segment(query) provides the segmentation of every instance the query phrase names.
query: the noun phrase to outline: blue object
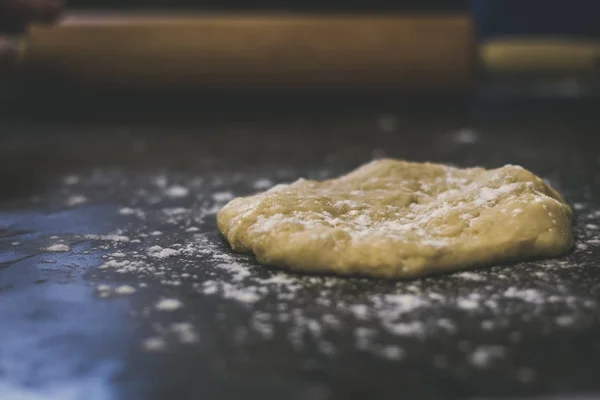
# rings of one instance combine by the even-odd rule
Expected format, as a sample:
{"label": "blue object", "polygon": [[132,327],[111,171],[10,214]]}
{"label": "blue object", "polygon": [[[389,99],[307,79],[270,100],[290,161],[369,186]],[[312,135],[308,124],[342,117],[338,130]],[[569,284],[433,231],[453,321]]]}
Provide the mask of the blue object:
{"label": "blue object", "polygon": [[475,17],[480,39],[502,36],[517,35],[529,35],[534,36],[543,35],[600,38],[600,1],[594,0],[562,0],[558,1],[526,0],[471,0],[471,9]]}

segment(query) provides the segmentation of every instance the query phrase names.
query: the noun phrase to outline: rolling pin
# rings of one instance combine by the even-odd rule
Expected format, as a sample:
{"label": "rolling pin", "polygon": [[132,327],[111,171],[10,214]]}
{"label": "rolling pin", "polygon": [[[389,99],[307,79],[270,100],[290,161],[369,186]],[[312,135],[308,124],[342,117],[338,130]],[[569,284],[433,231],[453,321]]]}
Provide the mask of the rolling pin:
{"label": "rolling pin", "polygon": [[473,23],[467,13],[383,13],[359,14],[313,13],[233,14],[229,13],[145,14],[70,12],[55,26],[32,26],[22,42],[22,51],[18,68],[26,74],[62,79],[82,85],[158,87],[175,87],[224,91],[399,91],[404,93],[431,94],[466,93],[472,81],[476,55]]}
{"label": "rolling pin", "polygon": [[600,78],[600,40],[592,38],[546,37],[542,36],[530,37],[516,37],[497,38],[484,41],[479,46],[479,55],[482,67],[488,75],[500,78],[509,77],[529,78],[533,77],[542,78],[549,76]]}

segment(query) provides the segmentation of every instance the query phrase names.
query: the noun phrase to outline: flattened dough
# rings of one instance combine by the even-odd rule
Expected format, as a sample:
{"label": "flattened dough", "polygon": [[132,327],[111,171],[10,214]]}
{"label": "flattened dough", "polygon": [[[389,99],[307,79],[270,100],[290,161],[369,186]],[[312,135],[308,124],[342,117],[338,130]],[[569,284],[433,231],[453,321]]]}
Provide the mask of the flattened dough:
{"label": "flattened dough", "polygon": [[218,227],[235,251],[253,253],[260,263],[303,271],[390,278],[413,278],[441,272],[537,257],[557,256],[569,250],[573,244],[571,224],[572,211],[559,194],[541,179],[519,166],[509,165],[493,170],[478,168],[461,169],[433,163],[416,163],[390,159],[371,162],[339,178],[320,182],[301,179],[289,185],[279,185],[263,193],[232,200],[218,213]]}

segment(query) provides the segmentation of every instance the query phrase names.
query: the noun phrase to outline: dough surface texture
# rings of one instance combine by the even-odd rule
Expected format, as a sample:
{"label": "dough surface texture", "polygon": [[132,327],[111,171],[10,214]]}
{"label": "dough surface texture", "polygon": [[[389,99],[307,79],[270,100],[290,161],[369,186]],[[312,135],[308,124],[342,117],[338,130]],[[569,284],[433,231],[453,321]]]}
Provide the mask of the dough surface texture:
{"label": "dough surface texture", "polygon": [[487,265],[541,257],[557,256],[568,251],[573,245],[571,209],[557,192],[537,176],[521,167],[510,165],[490,170],[479,168],[461,169],[434,163],[418,163],[389,159],[372,161],[339,178],[319,182],[301,179],[293,183],[278,185],[263,193],[231,200],[217,215],[219,229],[235,251],[253,253],[260,263],[302,271],[389,278],[411,278]]}

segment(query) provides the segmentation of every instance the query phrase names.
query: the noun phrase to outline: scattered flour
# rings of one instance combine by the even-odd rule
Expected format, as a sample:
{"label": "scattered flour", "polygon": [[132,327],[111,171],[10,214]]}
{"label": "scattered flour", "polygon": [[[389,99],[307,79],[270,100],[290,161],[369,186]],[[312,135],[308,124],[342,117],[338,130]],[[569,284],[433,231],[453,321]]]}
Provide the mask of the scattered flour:
{"label": "scattered flour", "polygon": [[111,287],[107,285],[101,284],[96,287],[97,293],[97,295],[101,298],[106,298],[111,296],[112,292],[112,287]]}
{"label": "scattered flour", "polygon": [[90,235],[84,235],[83,238],[89,240],[111,241],[114,242],[129,242],[130,238],[126,236],[116,234],[102,235],[88,234]]}
{"label": "scattered flour", "polygon": [[153,246],[148,249],[148,254],[152,257],[160,259],[162,259],[178,255],[180,252],[177,250],[170,248],[163,248],[159,246]]}
{"label": "scattered flour", "polygon": [[[154,291],[137,289],[156,284],[167,289],[183,287],[217,306],[239,307],[248,317],[245,324],[225,313],[218,314],[215,324],[240,345],[284,337],[295,350],[313,346],[326,357],[334,357],[343,353],[348,345],[382,359],[400,363],[411,350],[410,345],[432,337],[444,337],[451,341],[462,331],[464,318],[484,318],[480,323],[481,335],[490,335],[497,330],[506,329],[508,344],[522,340],[523,334],[510,328],[510,321],[519,318],[525,324],[547,324],[560,329],[574,328],[598,308],[596,298],[571,294],[567,281],[564,286],[536,285],[536,281],[545,282],[556,271],[575,267],[562,260],[544,260],[521,265],[463,272],[446,276],[408,282],[390,282],[374,284],[369,280],[301,275],[259,267],[249,258],[231,251],[211,225],[209,234],[198,233],[214,222],[214,214],[235,195],[221,189],[202,195],[196,192],[191,181],[178,186],[168,183],[179,180],[160,175],[140,190],[140,196],[118,211],[120,215],[143,216],[139,226],[105,235],[86,235],[82,237],[105,252],[97,271],[122,274],[124,284],[98,285],[95,289],[99,297],[148,294]],[[191,307],[187,308],[183,298],[154,298],[154,306],[138,312],[150,319],[156,310],[165,312],[184,309],[167,317],[179,317],[190,312],[186,320],[153,327],[141,346],[148,351],[163,351],[173,344],[192,345],[202,342]],[[573,208],[579,212],[576,229],[579,244],[573,256],[584,255],[600,247],[599,211],[593,210],[585,203],[576,203]],[[465,361],[475,368],[488,368],[510,355],[509,347],[496,345],[467,346],[458,345],[466,354]],[[262,178],[247,181],[248,192],[272,187],[275,182]],[[521,368],[515,370],[519,380],[526,382],[535,378],[535,371]],[[161,203],[165,197],[189,203],[173,208]],[[436,367],[443,368],[450,362],[443,353],[435,358]],[[524,270],[532,280],[516,279]],[[335,339],[350,334],[350,344]],[[356,224],[368,223],[366,218],[357,215]],[[483,202],[497,194],[490,192],[481,197]],[[181,228],[174,235],[169,225],[176,224]],[[562,311],[559,316],[552,312],[558,305]],[[211,181],[201,182],[203,188],[211,187]],[[456,141],[473,142],[471,138],[463,138]],[[148,210],[142,204],[151,204]]]}
{"label": "scattered flour", "polygon": [[66,252],[70,251],[70,247],[68,245],[64,244],[54,244],[45,248],[44,250],[50,252]]}
{"label": "scattered flour", "polygon": [[273,186],[274,184],[271,180],[263,178],[264,179],[259,179],[253,182],[253,188],[257,190],[264,190],[269,188]]}
{"label": "scattered flour", "polygon": [[70,206],[74,206],[82,204],[86,202],[87,200],[88,199],[84,196],[80,195],[76,195],[69,197],[67,200],[67,205]]}
{"label": "scattered flour", "polygon": [[147,351],[159,351],[164,350],[167,346],[167,344],[165,340],[159,337],[151,337],[146,339],[145,339],[142,344],[143,349]]}
{"label": "scattered flour", "polygon": [[223,202],[228,201],[234,198],[234,194],[230,192],[218,192],[213,194],[213,200],[217,202]]}
{"label": "scattered flour", "polygon": [[96,285],[96,290],[99,297],[104,297],[102,298],[110,297],[113,295],[129,295],[133,294],[137,291],[136,288],[130,285],[121,285],[116,287],[112,287],[108,285],[104,284]]}
{"label": "scattered flour", "polygon": [[484,281],[485,277],[478,273],[466,271],[467,272],[460,272],[455,274],[454,277],[472,281]]}
{"label": "scattered flour", "polygon": [[156,309],[162,311],[174,311],[183,307],[183,303],[180,301],[176,299],[161,299],[155,306]]}
{"label": "scattered flour", "polygon": [[136,216],[140,218],[145,218],[146,216],[145,212],[138,208],[123,207],[118,210],[119,214],[130,216],[128,215]]}
{"label": "scattered flour", "polygon": [[182,207],[179,207],[175,208],[168,208],[162,209],[166,216],[173,217],[191,212],[186,208]]}
{"label": "scattered flour", "polygon": [[478,297],[475,293],[466,297],[458,298],[456,301],[457,305],[460,309],[467,310],[477,310],[480,306],[480,302],[478,301]]}
{"label": "scattered flour", "polygon": [[[268,271],[255,267],[245,256],[229,251],[217,235],[194,234],[184,244],[165,242],[169,247],[155,245],[142,252],[122,258],[119,252],[111,253],[110,258],[100,267],[151,278],[167,286],[189,281],[200,295],[235,302],[249,311],[268,298],[277,299],[278,308],[270,312],[252,310],[248,325],[239,327],[240,331],[234,334],[241,341],[256,335],[264,340],[270,340],[282,325],[293,348],[302,349],[310,341],[314,341],[322,353],[334,357],[338,352],[338,344],[326,338],[326,332],[342,332],[347,325],[337,316],[326,314],[314,317],[305,309],[295,305],[296,299],[308,291],[317,290],[312,302],[328,308],[335,307],[337,313],[355,323],[355,347],[383,359],[402,360],[406,351],[392,341],[385,343],[392,338],[408,338],[423,339],[431,335],[455,335],[459,326],[450,318],[418,318],[420,314],[440,313],[449,307],[463,313],[488,312],[500,316],[505,313],[511,316],[512,308],[504,309],[499,305],[507,301],[517,302],[542,319],[545,307],[557,301],[568,305],[575,310],[583,305],[581,299],[561,295],[558,289],[554,295],[527,287],[509,286],[503,292],[482,283],[490,281],[490,276],[507,279],[505,274],[487,271],[475,272],[468,271],[449,276],[453,280],[460,279],[481,284],[480,288],[454,294],[439,292],[420,281],[409,283],[396,283],[392,289],[366,292],[355,298],[336,299],[335,290],[346,285],[348,280],[340,278],[296,275],[281,271]],[[475,349],[467,358],[473,366],[485,368],[505,353],[497,346],[483,346]],[[155,306],[156,310],[171,311],[184,307],[183,303],[176,299],[162,299]],[[175,255],[179,256],[176,266],[181,264],[181,270],[172,266],[166,268],[151,260]],[[481,324],[482,331],[489,331],[503,327],[502,321],[484,320]],[[179,333],[178,343],[192,343],[198,340],[197,334]],[[194,325],[183,325],[177,328],[164,328],[168,332],[191,332]],[[575,320],[577,316],[568,314],[555,320],[557,326],[567,325],[565,321]],[[211,265],[211,270],[197,271],[194,267],[199,262]],[[588,298],[587,307],[597,307]],[[203,272],[205,278],[198,279],[197,272]],[[519,333],[509,335],[513,342]],[[377,330],[366,328],[377,325]]]}
{"label": "scattered flour", "polygon": [[175,185],[170,187],[165,190],[165,194],[167,197],[174,198],[181,198],[185,197],[189,195],[189,189],[183,186]]}
{"label": "scattered flour", "polygon": [[132,286],[127,285],[123,285],[121,286],[120,286],[115,289],[115,293],[121,295],[127,295],[132,294],[136,292],[136,289]]}
{"label": "scattered flour", "polygon": [[555,319],[557,325],[565,327],[570,326],[574,324],[575,320],[574,316],[570,315],[561,315],[563,316],[559,316]]}
{"label": "scattered flour", "polygon": [[501,346],[493,346],[479,346],[471,353],[470,357],[470,361],[473,366],[480,368],[485,368],[489,367],[492,363],[501,358],[505,356],[505,348]]}
{"label": "scattered flour", "polygon": [[171,324],[170,331],[176,335],[179,342],[185,344],[197,343],[200,339],[200,335],[196,332],[194,327],[191,323],[187,322],[183,322],[179,323]]}
{"label": "scattered flour", "polygon": [[390,346],[385,346],[381,348],[379,352],[383,358],[394,360],[399,360],[403,358],[404,354],[404,350],[401,348],[397,346],[389,345]]}

